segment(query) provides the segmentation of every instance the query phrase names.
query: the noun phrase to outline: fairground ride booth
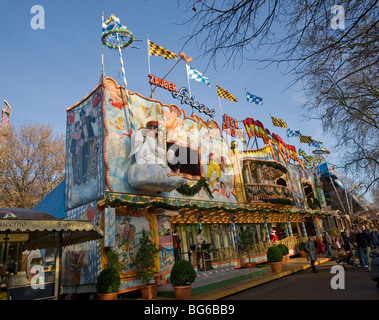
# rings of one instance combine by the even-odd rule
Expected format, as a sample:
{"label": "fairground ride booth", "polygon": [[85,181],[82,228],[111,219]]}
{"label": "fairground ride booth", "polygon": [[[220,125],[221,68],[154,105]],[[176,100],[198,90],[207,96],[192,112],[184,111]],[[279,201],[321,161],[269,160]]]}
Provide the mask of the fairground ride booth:
{"label": "fairground ride booth", "polygon": [[[335,228],[341,231],[348,231],[356,224],[366,224],[369,222],[362,217],[368,214],[368,209],[354,194],[345,183],[343,179],[339,176],[335,170],[326,163],[322,163],[316,167],[320,175],[320,179],[322,183],[327,205],[327,206],[335,211],[331,218],[329,220],[331,228]],[[354,188],[353,184],[350,188]]]}
{"label": "fairground ride booth", "polygon": [[[81,248],[71,248],[63,258],[67,271],[62,282],[65,292],[79,292],[83,286],[91,285],[93,290],[98,273],[107,266],[107,254],[109,250],[117,253],[121,267],[121,280],[120,292],[135,290],[141,286],[140,280],[136,278],[134,260],[138,251],[143,231],[147,233],[159,250],[156,260],[156,275],[160,284],[168,283],[171,269],[176,259],[186,259],[192,262],[196,269],[214,268],[227,264],[237,268],[242,266],[246,257],[241,256],[238,246],[238,231],[243,225],[253,229],[256,243],[255,251],[251,253],[258,262],[266,261],[266,249],[270,245],[269,232],[275,227],[292,254],[297,254],[297,243],[307,235],[302,218],[314,220],[327,214],[320,205],[315,211],[304,204],[304,189],[300,182],[294,195],[293,186],[302,174],[313,184],[313,172],[307,176],[299,165],[289,170],[291,177],[287,176],[288,161],[279,154],[278,145],[269,141],[264,149],[245,153],[231,146],[217,122],[209,119],[205,121],[193,112],[190,116],[173,104],[166,104],[135,92],[127,92],[110,77],[105,77],[84,99],[67,109],[65,191],[65,220],[89,219],[104,231],[104,238],[93,247],[84,250],[89,256],[83,260]],[[84,261],[80,270],[70,270],[70,261],[80,258]],[[172,93],[173,98],[185,101],[184,90]],[[173,234],[180,236],[180,252],[174,247]],[[213,113],[204,107],[196,109],[205,116],[212,117]],[[198,235],[201,230],[206,241],[200,247]],[[253,181],[252,176],[259,171],[264,179]]]}
{"label": "fairground ride booth", "polygon": [[18,208],[0,208],[0,270],[1,278],[0,287],[1,299],[18,300],[59,299],[61,292],[61,260],[62,248],[102,238],[102,232],[90,221],[64,221],[43,212]]}

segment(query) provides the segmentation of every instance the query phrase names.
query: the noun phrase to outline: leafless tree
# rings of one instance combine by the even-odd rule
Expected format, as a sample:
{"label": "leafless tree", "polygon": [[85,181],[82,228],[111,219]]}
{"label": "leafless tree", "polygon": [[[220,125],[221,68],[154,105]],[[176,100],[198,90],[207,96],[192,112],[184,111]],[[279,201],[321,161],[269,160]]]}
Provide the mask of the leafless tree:
{"label": "leafless tree", "polygon": [[48,125],[30,124],[24,124],[17,130],[11,127],[7,132],[3,132],[0,148],[1,148],[1,172],[2,180],[0,184],[0,207],[13,207],[32,208],[60,183],[64,177],[65,155],[65,138],[61,135],[55,135],[52,128]]}
{"label": "leafless tree", "polygon": [[[226,58],[226,63],[242,63],[247,59],[264,63],[264,67],[276,62],[284,74],[294,74],[294,81],[288,86],[298,83],[302,85],[305,101],[303,108],[305,118],[315,117],[321,120],[325,131],[335,136],[337,141],[336,150],[341,156],[339,166],[354,174],[366,191],[378,187],[379,132],[378,127],[379,83],[379,0],[343,0],[338,2],[330,0],[247,0],[243,1],[233,0],[187,0],[186,7],[191,16],[186,23],[194,28],[186,41],[197,41],[202,55],[209,58],[209,63],[217,64],[216,58],[220,55]],[[256,52],[267,48],[268,56],[261,59],[254,59]]]}

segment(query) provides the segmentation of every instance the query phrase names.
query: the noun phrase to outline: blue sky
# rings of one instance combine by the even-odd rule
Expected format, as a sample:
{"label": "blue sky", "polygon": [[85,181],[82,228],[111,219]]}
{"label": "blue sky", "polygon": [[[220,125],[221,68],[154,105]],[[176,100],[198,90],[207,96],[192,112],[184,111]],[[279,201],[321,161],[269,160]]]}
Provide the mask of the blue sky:
{"label": "blue sky", "polygon": [[[11,125],[16,126],[28,121],[51,125],[57,133],[65,133],[66,123],[66,110],[84,97],[98,84],[101,74],[101,16],[103,11],[106,19],[113,12],[141,42],[134,43],[139,49],[124,49],[123,56],[129,90],[139,92],[149,98],[147,38],[166,49],[179,53],[191,28],[183,23],[190,18],[192,11],[178,5],[176,0],[148,0],[100,1],[16,0],[18,1],[2,1],[0,5],[2,34],[0,56],[0,95],[1,103],[5,98],[12,107]],[[320,120],[305,121],[301,116],[301,91],[298,86],[285,90],[292,78],[282,75],[275,66],[263,69],[254,62],[246,61],[240,67],[224,66],[222,57],[218,57],[217,71],[211,65],[204,74],[211,79],[211,89],[202,83],[190,80],[191,91],[196,101],[216,110],[215,120],[221,125],[222,121],[215,82],[223,88],[231,92],[240,102],[234,103],[221,98],[222,111],[241,121],[250,116],[262,122],[266,128],[282,137],[284,142],[302,147],[309,155],[313,149],[304,144],[299,145],[298,138],[286,138],[285,129],[272,126],[270,115],[285,120],[289,128],[300,131],[316,140],[322,141],[327,149],[331,148],[333,139],[323,133]],[[115,79],[119,84],[123,83],[118,52],[104,47],[105,74]],[[177,61],[151,56],[151,74],[162,78]],[[192,42],[183,48],[187,56],[195,58],[189,65],[203,73],[209,61],[198,57],[199,53],[196,43]],[[182,60],[166,79],[179,87],[188,86],[185,64]],[[35,5],[42,5],[45,11],[45,29],[34,30],[31,26],[31,19],[36,15],[31,13],[31,8]],[[176,104],[190,114],[190,106],[182,106],[167,90],[156,88],[155,98],[166,104]],[[246,103],[245,88],[250,92],[263,98],[264,106]],[[257,58],[252,51],[250,58]],[[200,115],[206,120],[208,116]]]}

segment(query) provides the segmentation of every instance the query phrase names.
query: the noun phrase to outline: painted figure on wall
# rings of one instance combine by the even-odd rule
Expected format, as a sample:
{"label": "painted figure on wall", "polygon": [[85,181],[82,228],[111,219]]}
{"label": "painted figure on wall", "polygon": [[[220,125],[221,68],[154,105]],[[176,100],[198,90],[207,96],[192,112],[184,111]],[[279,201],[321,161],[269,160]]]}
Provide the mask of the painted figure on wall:
{"label": "painted figure on wall", "polygon": [[135,226],[131,225],[130,222],[131,218],[128,216],[124,218],[124,223],[125,225],[123,231],[122,237],[124,241],[123,248],[126,253],[126,259],[130,264],[131,262],[130,255],[130,251],[133,249],[134,245],[134,240]]}
{"label": "painted figure on wall", "polygon": [[[76,285],[80,284],[83,285],[96,283],[97,275],[101,270],[101,256],[99,255],[100,245],[100,240],[96,240],[74,245],[71,245],[64,248],[62,256],[62,263],[63,285]],[[67,220],[91,220],[96,226],[100,226],[100,220],[101,214],[97,210],[96,201],[89,204],[83,205],[67,212]]]}
{"label": "painted figure on wall", "polygon": [[65,250],[64,257],[65,266],[64,271],[65,269],[64,275],[66,285],[71,285],[75,286],[80,284],[81,280],[82,266],[84,258],[84,252],[83,248],[79,245],[74,245],[76,246],[71,246]]}
{"label": "painted figure on wall", "polygon": [[92,201],[101,196],[104,188],[102,181],[103,179],[103,155],[101,146],[103,134],[101,105],[102,97],[102,87],[98,87],[88,97],[78,104],[68,110],[67,116],[66,141],[66,190],[67,194],[66,201],[66,209],[72,209]]}
{"label": "painted figure on wall", "polygon": [[159,261],[160,271],[170,271],[175,261],[174,254],[174,250],[173,245],[160,245],[159,257]]}
{"label": "painted figure on wall", "polygon": [[124,216],[116,216],[115,230],[115,247],[112,248],[118,255],[122,268],[121,273],[125,275],[133,274],[135,271],[134,265],[134,261],[135,257],[140,245],[140,240],[142,236],[142,230],[147,231],[148,235],[152,237],[150,233],[152,232],[151,222],[151,218],[147,218],[146,216],[135,216],[128,215]]}
{"label": "painted figure on wall", "polygon": [[166,153],[164,146],[164,140],[161,135],[158,134],[158,121],[148,121],[145,128],[140,128],[136,133],[132,135],[131,152],[129,157],[135,156],[136,161],[129,170],[129,182],[133,188],[155,191],[170,191],[186,183],[184,179],[178,176],[179,170],[175,171],[171,170],[166,161],[172,162],[175,156],[174,152],[170,150]]}

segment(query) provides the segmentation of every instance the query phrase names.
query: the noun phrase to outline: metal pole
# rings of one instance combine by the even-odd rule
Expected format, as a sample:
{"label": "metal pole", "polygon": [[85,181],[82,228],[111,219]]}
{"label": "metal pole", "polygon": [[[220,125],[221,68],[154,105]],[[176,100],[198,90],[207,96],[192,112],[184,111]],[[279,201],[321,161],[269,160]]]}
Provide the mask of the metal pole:
{"label": "metal pole", "polygon": [[56,248],[55,267],[55,284],[54,295],[58,301],[60,298],[61,277],[60,275],[61,269],[61,265],[62,245],[62,231],[59,231],[56,235]]}
{"label": "metal pole", "polygon": [[133,132],[135,131],[135,128],[132,121],[133,117],[130,104],[131,104],[130,98],[128,92],[127,83],[125,73],[124,65],[122,55],[119,38],[118,33],[117,34],[118,48],[120,59],[121,66],[123,75],[123,78],[126,96],[128,104],[128,108],[129,118],[130,125]]}

